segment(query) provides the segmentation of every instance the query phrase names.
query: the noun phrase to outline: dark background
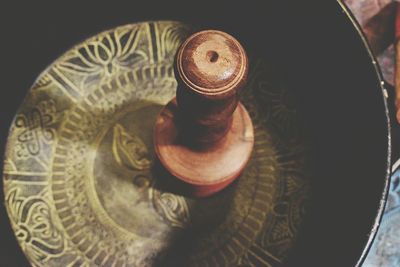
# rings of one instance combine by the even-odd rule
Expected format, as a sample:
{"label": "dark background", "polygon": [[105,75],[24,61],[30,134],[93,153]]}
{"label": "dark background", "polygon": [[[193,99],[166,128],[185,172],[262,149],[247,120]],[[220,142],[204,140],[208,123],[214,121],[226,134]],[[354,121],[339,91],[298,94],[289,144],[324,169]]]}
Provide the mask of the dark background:
{"label": "dark background", "polygon": [[[182,20],[205,27],[221,28],[240,37],[245,46],[250,47],[286,67],[292,85],[307,120],[309,135],[312,140],[315,160],[314,203],[303,232],[292,258],[293,266],[354,266],[359,258],[366,243],[377,213],[385,184],[388,152],[387,143],[388,132],[384,107],[378,79],[364,46],[352,25],[335,1],[276,1],[281,3],[250,1],[187,1],[179,3],[174,1],[89,2],[53,2],[15,3],[10,1],[0,5],[0,41],[1,45],[0,68],[1,85],[0,94],[0,152],[3,156],[8,128],[27,91],[39,73],[71,46],[98,32],[131,22],[155,19],[169,19]],[[0,210],[0,266],[27,266],[26,261],[15,240],[2,204]],[[4,199],[2,189],[0,199]]]}

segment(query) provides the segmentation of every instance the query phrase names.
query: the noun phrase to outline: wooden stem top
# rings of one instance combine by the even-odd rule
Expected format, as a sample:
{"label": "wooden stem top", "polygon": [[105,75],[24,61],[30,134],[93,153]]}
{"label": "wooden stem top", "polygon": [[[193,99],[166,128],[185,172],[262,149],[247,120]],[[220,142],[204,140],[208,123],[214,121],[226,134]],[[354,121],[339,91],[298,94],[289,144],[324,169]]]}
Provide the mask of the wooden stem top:
{"label": "wooden stem top", "polygon": [[248,62],[246,54],[239,42],[231,36],[223,32],[214,30],[208,30],[199,32],[189,37],[182,45],[178,51],[176,57],[175,68],[176,76],[178,81],[177,98],[181,123],[180,132],[182,140],[186,140],[188,145],[199,147],[207,147],[211,146],[220,140],[225,136],[231,125],[232,121],[232,115],[236,108],[238,103],[238,93],[245,83],[247,78]]}
{"label": "wooden stem top", "polygon": [[213,98],[211,99],[223,98],[235,94],[245,81],[247,76],[248,64],[246,53],[238,41],[226,33],[214,30],[206,30],[194,34],[187,39],[181,46],[176,55],[176,69],[179,75],[180,81],[184,83],[190,91],[196,92],[203,97]]}
{"label": "wooden stem top", "polygon": [[154,136],[155,150],[163,166],[173,175],[187,185],[189,194],[197,196],[206,196],[221,190],[232,182],[240,174],[250,157],[254,141],[253,127],[249,116],[244,106],[240,104],[238,97],[240,90],[245,86],[248,70],[248,61],[245,51],[238,41],[230,35],[220,31],[212,30],[207,30],[193,34],[182,44],[177,53],[174,67],[178,84],[176,96],[161,112],[156,122]]}

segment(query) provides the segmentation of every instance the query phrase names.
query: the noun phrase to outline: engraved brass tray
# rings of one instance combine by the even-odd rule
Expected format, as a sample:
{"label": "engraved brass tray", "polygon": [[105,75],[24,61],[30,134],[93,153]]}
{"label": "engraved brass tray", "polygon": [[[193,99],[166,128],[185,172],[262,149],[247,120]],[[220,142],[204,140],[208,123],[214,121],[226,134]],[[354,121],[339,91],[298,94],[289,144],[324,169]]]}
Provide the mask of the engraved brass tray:
{"label": "engraved brass tray", "polygon": [[152,130],[157,113],[175,95],[176,83],[173,71],[173,58],[178,47],[192,29],[180,22],[163,21],[132,24],[101,33],[74,47],[58,59],[39,76],[16,115],[7,142],[3,175],[6,206],[13,229],[21,247],[33,266],[277,266],[284,260],[295,240],[304,215],[309,191],[308,174],[306,170],[307,156],[295,104],[278,70],[259,59],[249,51],[250,61],[249,81],[242,97],[243,103],[250,112],[255,129],[255,147],[250,161],[241,177],[231,186],[214,196],[203,199],[189,198],[164,185],[167,175],[155,160],[152,141]]}

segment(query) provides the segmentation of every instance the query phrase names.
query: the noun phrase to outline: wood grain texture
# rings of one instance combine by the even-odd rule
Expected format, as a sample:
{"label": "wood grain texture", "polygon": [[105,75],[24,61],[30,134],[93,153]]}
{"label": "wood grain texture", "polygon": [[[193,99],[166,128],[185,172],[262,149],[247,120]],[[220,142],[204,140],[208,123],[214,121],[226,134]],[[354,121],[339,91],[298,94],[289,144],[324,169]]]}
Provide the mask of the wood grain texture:
{"label": "wood grain texture", "polygon": [[239,104],[238,94],[246,81],[248,69],[248,61],[246,53],[238,41],[231,36],[223,32],[212,30],[206,30],[194,34],[187,39],[178,50],[175,61],[175,72],[178,82],[176,99],[172,100],[161,113],[156,123],[155,132],[155,150],[161,162],[168,171],[178,178],[194,186],[193,194],[199,196],[209,195],[222,189],[236,178],[243,169],[250,156],[254,141],[253,127],[249,116],[243,106]]}

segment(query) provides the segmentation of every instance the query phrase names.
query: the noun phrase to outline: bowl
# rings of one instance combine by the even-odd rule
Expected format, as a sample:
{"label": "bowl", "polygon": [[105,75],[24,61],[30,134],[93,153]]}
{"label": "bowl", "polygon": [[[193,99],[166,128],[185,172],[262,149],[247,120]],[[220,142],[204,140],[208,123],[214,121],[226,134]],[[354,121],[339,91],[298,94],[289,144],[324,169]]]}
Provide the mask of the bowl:
{"label": "bowl", "polygon": [[[190,4],[171,1],[164,3],[144,2],[130,8],[119,5],[74,6],[43,9],[39,6],[31,7],[37,12],[19,13],[14,16],[32,22],[27,25],[10,27],[9,54],[5,57],[11,74],[6,79],[7,88],[17,88],[12,96],[3,89],[7,122],[11,128],[7,143],[3,171],[3,184],[10,225],[6,219],[2,232],[6,237],[8,266],[23,266],[27,263],[18,245],[18,241],[31,263],[53,266],[62,255],[64,263],[80,265],[87,261],[100,266],[113,261],[111,255],[103,255],[102,250],[110,250],[107,244],[95,253],[84,247],[83,258],[73,256],[84,242],[67,229],[68,222],[59,206],[58,186],[67,176],[58,177],[57,157],[50,159],[52,170],[44,184],[44,191],[37,189],[39,185],[26,184],[18,166],[29,168],[25,172],[34,171],[32,162],[19,165],[10,160],[29,136],[24,136],[24,130],[39,128],[39,139],[48,145],[41,153],[34,142],[25,147],[29,154],[50,155],[52,150],[72,155],[74,142],[64,152],[57,146],[72,133],[65,128],[75,111],[68,110],[68,101],[85,101],[94,108],[98,95],[122,88],[123,79],[114,75],[115,68],[136,68],[138,72],[131,75],[151,84],[157,72],[167,75],[174,50],[189,32],[207,28],[224,30],[237,38],[247,50],[250,58],[249,89],[241,96],[256,126],[255,156],[239,181],[220,194],[202,202],[184,198],[171,191],[157,178],[166,176],[155,164],[143,175],[124,153],[126,144],[133,140],[139,146],[146,146],[151,155],[151,144],[146,137],[151,130],[152,116],[173,94],[173,76],[168,76],[169,84],[162,84],[167,89],[158,94],[140,97],[147,83],[138,85],[140,102],[125,108],[126,112],[110,113],[113,107],[106,103],[94,109],[83,125],[110,116],[106,128],[89,128],[97,138],[98,151],[104,148],[104,159],[93,158],[98,178],[93,178],[86,188],[97,188],[91,193],[99,208],[92,218],[100,218],[100,226],[93,224],[91,228],[119,229],[117,234],[105,232],[105,240],[115,234],[122,243],[130,238],[130,228],[142,238],[156,238],[141,249],[141,263],[163,266],[185,264],[189,254],[189,265],[322,266],[361,266],[378,228],[387,194],[390,159],[390,124],[384,84],[375,60],[355,20],[340,2],[323,3],[276,3],[272,1],[242,5],[204,1]],[[135,183],[136,192],[149,185],[152,189],[143,196],[117,192],[124,198],[116,203],[116,193],[110,195],[107,190],[118,177],[130,177],[120,183]],[[119,47],[113,40],[119,38],[120,50],[125,52],[131,65],[106,65],[108,52],[113,56],[111,46]],[[141,207],[151,202],[154,220],[140,220],[139,208],[130,211],[132,200]],[[42,213],[54,236],[50,237],[28,215],[31,207],[34,215]],[[124,253],[124,244],[115,245],[116,255],[115,264],[133,264]],[[150,40],[153,46],[141,45],[147,52],[130,56],[136,40]],[[89,74],[78,61],[79,57],[94,68],[100,66],[101,75]],[[48,82],[61,85],[67,91],[47,93],[46,88]],[[158,227],[157,219],[162,218],[168,230],[168,239]],[[93,53],[99,52],[98,61],[90,59],[90,52],[83,51],[86,44]],[[106,173],[120,164],[123,173]],[[136,37],[134,31],[141,28],[148,36]],[[80,95],[75,92],[87,87],[94,91]],[[79,189],[66,192],[74,200]],[[23,231],[24,224],[38,227]],[[15,106],[27,95],[18,111]],[[25,92],[39,75],[30,92]],[[29,239],[25,233],[33,234],[37,239]],[[2,130],[2,139],[6,140],[7,132]],[[49,120],[57,126],[47,128]],[[84,218],[78,209],[76,218]],[[122,82],[115,86],[112,78]],[[44,101],[50,95],[55,101]],[[79,80],[84,82],[78,86],[73,83]],[[147,176],[154,176],[154,180],[143,179]],[[89,225],[83,220],[80,227]],[[108,168],[108,161],[116,165]],[[127,212],[120,212],[123,205]]]}

